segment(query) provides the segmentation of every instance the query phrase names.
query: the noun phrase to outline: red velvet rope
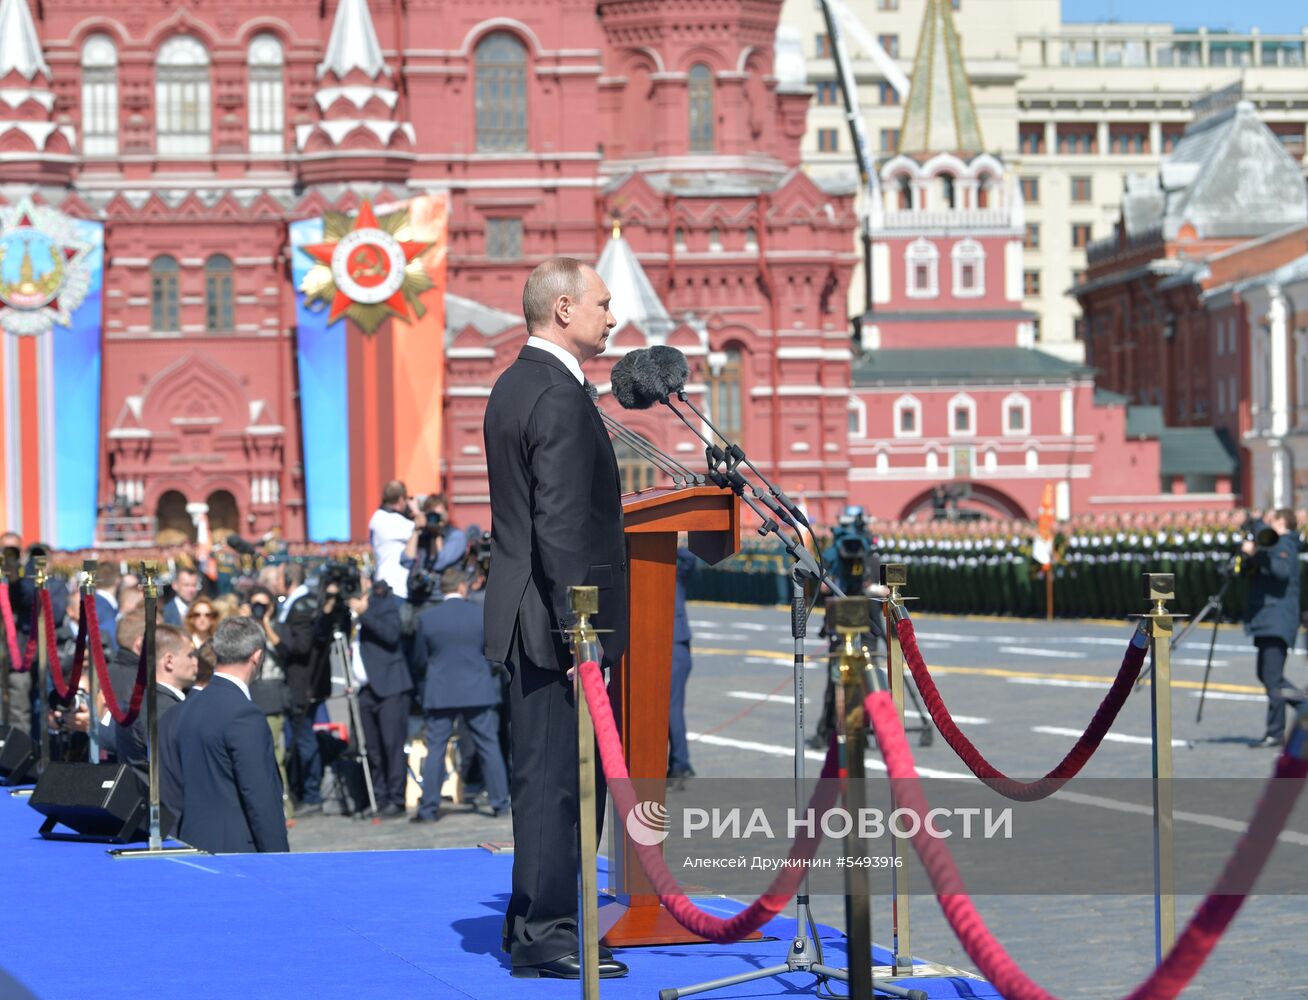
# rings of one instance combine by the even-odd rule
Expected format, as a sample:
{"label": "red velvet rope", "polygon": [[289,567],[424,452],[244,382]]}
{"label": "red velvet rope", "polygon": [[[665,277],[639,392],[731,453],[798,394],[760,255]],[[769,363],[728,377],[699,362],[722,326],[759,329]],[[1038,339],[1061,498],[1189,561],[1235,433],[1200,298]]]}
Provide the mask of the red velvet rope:
{"label": "red velvet rope", "polygon": [[25,649],[21,666],[18,672],[29,672],[36,663],[38,644],[37,636],[40,625],[40,602],[33,603],[32,616],[29,628],[29,639]]}
{"label": "red velvet rope", "polygon": [[[1211,893],[1206,897],[1161,965],[1128,996],[1127,1000],[1172,1000],[1200,969],[1251,890],[1296,803],[1308,773],[1308,763],[1283,753],[1250,821]],[[925,867],[941,907],[956,936],[983,976],[1008,1000],[1054,1000],[1053,996],[1028,977],[995,939],[974,907],[946,842],[920,830],[912,843]],[[929,808],[898,713],[887,691],[868,695],[865,705],[891,781],[896,806],[925,815]],[[1277,781],[1291,778],[1292,784]]]}
{"label": "red velvet rope", "polygon": [[82,615],[85,621],[84,633],[105,700],[112,717],[121,726],[130,726],[138,717],[148,678],[147,650],[143,642],[138,662],[138,671],[127,711],[122,710],[117,700],[105,663],[95,601],[91,599],[82,601]]}
{"label": "red velvet rope", "polygon": [[66,681],[63,675],[62,663],[58,652],[57,639],[50,596],[48,590],[40,590],[39,597],[46,635],[49,667],[52,684],[61,699],[66,700],[79,688],[83,667],[85,626],[83,613],[79,620],[80,624],[71,676]]}
{"label": "red velvet rope", "polygon": [[17,634],[8,581],[0,582],[0,617],[2,621],[7,643],[11,670],[21,672],[24,668],[20,655]]}
{"label": "red velvet rope", "polygon": [[1148,647],[1130,643],[1118,673],[1083,734],[1056,767],[1036,781],[1023,782],[1010,778],[991,765],[955,724],[931,676],[918,647],[912,622],[906,618],[899,621],[897,629],[904,654],[924,703],[946,742],[976,776],[1001,795],[1016,801],[1035,801],[1048,797],[1079,772],[1101,744],[1128,697],[1143,664]]}
{"label": "red velvet rope", "polygon": [[[681,926],[699,936],[718,943],[739,941],[765,924],[783,910],[794,895],[805,875],[803,865],[781,868],[766,893],[732,918],[723,919],[704,913],[691,902],[669,870],[658,846],[646,846],[630,841],[641,865],[664,906]],[[622,748],[602,674],[593,660],[579,666],[583,689],[593,717],[603,770],[619,816],[624,820],[638,804],[623,755]],[[822,814],[833,805],[838,788],[835,781],[820,780],[808,806]],[[799,837],[792,845],[788,858],[794,862],[813,858],[821,841],[821,834]],[[833,737],[819,778],[830,779],[836,777],[838,758]]]}

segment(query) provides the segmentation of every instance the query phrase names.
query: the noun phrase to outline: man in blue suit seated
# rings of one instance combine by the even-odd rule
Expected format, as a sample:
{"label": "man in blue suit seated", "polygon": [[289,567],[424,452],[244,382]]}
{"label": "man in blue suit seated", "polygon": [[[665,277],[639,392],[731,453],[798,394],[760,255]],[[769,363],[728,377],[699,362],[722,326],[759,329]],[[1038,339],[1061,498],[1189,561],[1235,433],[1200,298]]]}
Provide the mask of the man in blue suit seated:
{"label": "man in blue suit seated", "polygon": [[423,766],[423,796],[413,822],[433,822],[440,817],[441,787],[445,779],[445,750],[456,718],[462,718],[479,758],[492,813],[497,816],[507,811],[509,803],[507,776],[498,738],[498,708],[501,698],[501,684],[484,655],[483,607],[467,600],[467,580],[461,565],[446,568],[440,577],[444,600],[427,606],[419,615],[414,640],[414,663],[427,665],[422,700],[426,725],[428,754]]}
{"label": "man in blue suit seated", "polygon": [[251,617],[239,616],[221,622],[211,640],[217,664],[210,685],[184,702],[177,727],[177,762],[182,793],[182,813],[178,825],[178,838],[209,853],[286,852],[289,848],[282,803],[282,791],[271,734],[262,711],[250,700],[249,687],[259,672],[265,649],[264,628]]}

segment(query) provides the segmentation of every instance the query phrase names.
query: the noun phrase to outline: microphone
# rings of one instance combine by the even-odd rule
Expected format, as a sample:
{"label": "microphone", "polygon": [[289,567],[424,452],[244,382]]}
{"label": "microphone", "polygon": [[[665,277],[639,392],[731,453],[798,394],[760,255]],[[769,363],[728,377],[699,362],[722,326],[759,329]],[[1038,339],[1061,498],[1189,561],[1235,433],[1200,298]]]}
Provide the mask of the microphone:
{"label": "microphone", "polygon": [[225,544],[235,552],[239,554],[252,556],[257,554],[257,548],[255,544],[244,539],[235,533],[232,533],[227,536]]}
{"label": "microphone", "polygon": [[811,526],[801,509],[782,491],[758,470],[738,444],[730,442],[727,438],[689,398],[684,388],[689,376],[689,366],[683,353],[675,348],[661,345],[649,349],[649,391],[658,396],[658,400],[676,411],[667,397],[673,394],[694,412],[726,446],[724,454],[730,466],[743,462],[763,483],[771,494],[786,509],[791,519],[812,531]]}
{"label": "microphone", "polygon": [[648,409],[659,401],[657,394],[650,391],[651,382],[646,372],[648,364],[648,349],[637,349],[625,355],[611,368],[610,379],[613,394],[624,409]]}
{"label": "microphone", "polygon": [[666,474],[672,479],[675,486],[702,484],[703,477],[694,473],[656,446],[646,438],[627,427],[600,408],[600,415],[606,427],[612,435]]}

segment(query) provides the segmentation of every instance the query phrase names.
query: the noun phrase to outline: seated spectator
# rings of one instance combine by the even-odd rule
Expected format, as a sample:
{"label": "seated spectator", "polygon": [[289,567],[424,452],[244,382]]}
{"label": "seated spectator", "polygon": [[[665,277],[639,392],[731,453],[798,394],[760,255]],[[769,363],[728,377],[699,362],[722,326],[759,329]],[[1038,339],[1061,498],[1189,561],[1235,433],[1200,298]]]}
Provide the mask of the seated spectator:
{"label": "seated spectator", "polygon": [[249,690],[260,669],[265,652],[264,628],[249,617],[237,616],[220,624],[212,640],[217,664],[213,681],[182,708],[176,724],[174,778],[182,789],[178,836],[189,844],[212,853],[279,852],[289,851],[282,801],[282,791],[270,732],[262,712],[251,702]]}
{"label": "seated spectator", "polygon": [[[160,722],[185,700],[187,692],[196,680],[198,665],[195,648],[184,631],[172,626],[158,625],[155,634],[155,679],[157,687],[157,709]],[[113,739],[118,761],[133,766],[143,780],[148,780],[148,713],[143,709],[131,726],[113,725]]]}

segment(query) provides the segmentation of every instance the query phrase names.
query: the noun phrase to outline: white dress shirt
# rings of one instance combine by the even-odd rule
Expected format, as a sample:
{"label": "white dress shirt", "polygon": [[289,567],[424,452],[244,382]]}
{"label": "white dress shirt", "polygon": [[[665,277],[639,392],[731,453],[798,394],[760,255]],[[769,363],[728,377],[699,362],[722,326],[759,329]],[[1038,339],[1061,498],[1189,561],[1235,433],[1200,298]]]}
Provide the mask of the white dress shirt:
{"label": "white dress shirt", "polygon": [[217,671],[212,675],[216,678],[221,678],[237,686],[249,701],[250,699],[250,693],[248,685],[240,679],[230,674]]}
{"label": "white dress shirt", "polygon": [[529,335],[526,346],[536,348],[548,352],[560,360],[581,385],[586,382],[579,363],[575,357],[563,348],[545,339]]}
{"label": "white dress shirt", "polygon": [[369,523],[370,544],[374,554],[376,576],[386,582],[399,598],[407,600],[407,587],[408,571],[400,562],[406,546],[415,529],[414,521],[397,512],[379,508],[372,516]]}

